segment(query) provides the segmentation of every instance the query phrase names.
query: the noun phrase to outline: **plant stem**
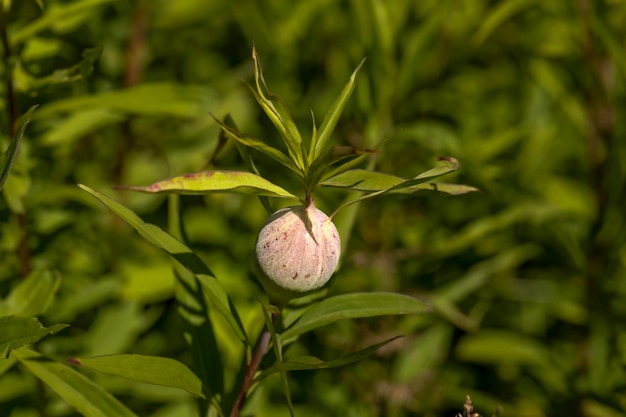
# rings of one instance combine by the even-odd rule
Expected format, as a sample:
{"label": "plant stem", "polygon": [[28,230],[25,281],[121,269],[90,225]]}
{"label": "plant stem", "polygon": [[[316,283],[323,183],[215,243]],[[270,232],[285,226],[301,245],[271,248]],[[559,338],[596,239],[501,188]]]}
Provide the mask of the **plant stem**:
{"label": "plant stem", "polygon": [[0,9],[0,40],[2,44],[3,52],[2,60],[6,72],[5,81],[6,98],[8,113],[8,127],[9,139],[14,137],[17,117],[17,107],[12,76],[12,69],[10,64],[11,56],[11,50],[7,35],[8,12],[1,8]]}
{"label": "plant stem", "polygon": [[[131,88],[141,83],[144,75],[148,44],[148,33],[150,25],[150,3],[144,0],[138,2],[133,16],[131,36],[128,42],[123,79],[123,88]],[[122,184],[126,173],[126,162],[129,154],[135,145],[135,139],[131,127],[132,117],[122,123],[120,127],[122,132],[122,140],[119,145],[115,159],[113,170],[113,176],[115,184]],[[120,197],[122,201],[126,201],[126,192],[122,191]]]}
{"label": "plant stem", "polygon": [[[13,71],[11,60],[12,54],[8,37],[7,28],[9,19],[8,16],[9,11],[0,6],[0,41],[3,50],[2,59],[2,63],[5,73],[6,106],[7,110],[8,137],[14,139],[18,116],[17,103],[12,75]],[[19,230],[18,256],[20,260],[21,270],[21,275],[24,277],[28,276],[31,270],[30,251],[28,244],[28,237],[26,213],[17,213],[17,219]]]}
{"label": "plant stem", "polygon": [[[241,411],[254,376],[263,358],[268,351],[270,340],[271,342],[271,335],[266,325],[260,337],[254,354],[248,365],[247,371],[244,379],[239,391],[231,412],[229,417],[238,417]],[[275,320],[276,316],[273,315],[271,320]]]}

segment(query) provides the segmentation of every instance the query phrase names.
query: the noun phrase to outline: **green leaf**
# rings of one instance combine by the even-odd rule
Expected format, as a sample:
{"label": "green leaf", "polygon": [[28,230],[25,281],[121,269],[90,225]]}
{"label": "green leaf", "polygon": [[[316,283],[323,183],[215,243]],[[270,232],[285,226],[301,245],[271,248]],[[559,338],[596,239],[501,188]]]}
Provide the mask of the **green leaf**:
{"label": "green leaf", "polygon": [[421,190],[442,192],[447,194],[454,195],[460,195],[472,192],[480,191],[478,188],[462,184],[441,183],[437,182],[433,182],[429,183],[424,183],[412,186],[405,189],[397,190],[391,192],[394,193],[411,193],[417,190]]}
{"label": "green leaf", "polygon": [[106,126],[122,122],[126,118],[123,114],[119,112],[106,109],[97,108],[83,111],[76,111],[69,115],[66,119],[62,120],[55,119],[41,138],[41,144],[49,146],[54,146],[74,143],[79,139]]}
{"label": "green leaf", "polygon": [[195,275],[212,304],[224,317],[244,344],[248,345],[247,337],[237,313],[224,289],[201,259],[190,249],[184,244],[169,234],[153,224],[146,223],[133,212],[119,203],[100,193],[80,183],[78,186],[99,200],[108,208],[133,227],[144,239],[168,253],[187,269]]}
{"label": "green leaf", "polygon": [[549,352],[542,346],[540,342],[515,332],[503,330],[483,330],[477,333],[465,335],[458,343],[456,349],[456,356],[463,361],[492,364],[506,364],[552,366],[549,357]]}
{"label": "green leaf", "polygon": [[285,198],[298,199],[295,195],[292,194],[262,177],[252,173],[243,171],[208,171],[204,172],[192,173],[157,182],[149,186],[126,186],[121,188],[137,191],[152,193],[172,192],[180,194],[206,194],[212,192],[228,192],[244,194],[251,194]]}
{"label": "green leaf", "polygon": [[4,315],[37,316],[46,312],[54,297],[60,285],[60,276],[56,273],[45,270],[34,270],[26,279],[22,280],[18,286],[14,288],[4,302],[0,304],[0,315]]}
{"label": "green leaf", "polygon": [[[315,159],[311,165],[309,171],[310,182],[313,184],[318,184],[320,180],[325,175],[332,176],[336,175],[357,165],[375,152],[371,150],[363,150],[348,146],[334,146]],[[333,169],[331,175],[325,174],[333,164],[337,164]],[[341,165],[337,163],[341,161]]]}
{"label": "green leaf", "polygon": [[[339,206],[331,216],[331,218],[335,216],[338,211],[346,207],[367,199],[375,197],[388,193],[408,193],[418,191],[423,189],[432,190],[438,190],[436,184],[422,185],[430,180],[457,170],[459,165],[457,160],[453,158],[440,158],[440,165],[420,174],[412,179],[404,180],[402,178],[380,173],[357,169],[346,171],[334,176],[319,184],[321,186],[330,186],[358,190],[360,186],[366,189],[375,190],[370,193],[348,201]],[[478,190],[471,187],[451,184],[447,186],[442,186],[440,191],[444,192],[449,191],[453,194]]]}
{"label": "green leaf", "polygon": [[[344,366],[361,360],[376,352],[380,347],[384,346],[397,339],[402,336],[397,336],[352,353],[343,357],[328,361],[324,361],[312,356],[306,356],[289,359],[282,363],[282,369],[287,371],[302,370],[308,370],[327,369]],[[268,376],[281,370],[280,364],[276,364],[263,371],[264,372],[258,376],[258,380],[261,380]]]}
{"label": "green leaf", "polygon": [[204,398],[201,381],[187,366],[176,360],[169,358],[131,354],[120,354],[103,356],[68,359],[68,363],[83,366],[106,374],[118,376],[135,381],[183,389],[192,394]]}
{"label": "green leaf", "polygon": [[47,316],[52,322],[68,321],[72,321],[78,316],[83,313],[94,309],[109,299],[117,297],[122,289],[123,284],[118,277],[110,278],[103,277],[98,280],[92,282],[88,285],[83,285],[77,288],[76,293],[66,294],[56,303],[54,308],[47,312]]}
{"label": "green leaf", "polygon": [[277,334],[273,324],[274,318],[278,317],[278,313],[269,312],[272,307],[262,302],[263,314],[267,329],[270,332],[277,363],[276,362],[277,372],[280,372],[284,391],[291,417],[294,417],[294,412],[291,398],[288,378],[286,370],[283,365],[282,346],[282,338]]}
{"label": "green leaf", "polygon": [[31,120],[32,114],[39,105],[34,105],[22,116],[14,136],[2,159],[2,170],[0,176],[0,190],[2,190],[19,150],[20,144],[24,134],[26,127]]}
{"label": "green leaf", "polygon": [[386,190],[404,182],[408,180],[403,178],[379,172],[369,171],[362,169],[353,169],[334,176],[320,183],[320,186],[332,187],[349,189],[359,191],[372,192]]}
{"label": "green leaf", "polygon": [[313,160],[317,159],[323,152],[325,150],[333,132],[347,102],[354,90],[357,76],[366,59],[363,59],[354,71],[346,85],[339,96],[332,105],[325,116],[317,134],[315,143],[311,142],[312,156],[310,153],[309,157]]}
{"label": "green leaf", "polygon": [[496,28],[516,14],[533,5],[538,2],[535,0],[508,0],[497,4],[492,12],[483,20],[481,25],[472,37],[470,43],[475,46],[480,46],[490,35]]}
{"label": "green leaf", "polygon": [[12,315],[9,316],[0,317],[0,358],[6,358],[11,351],[29,344],[34,343],[51,334],[54,334],[70,325],[59,324],[44,328],[37,318]]}
{"label": "green leaf", "polygon": [[69,83],[75,82],[79,80],[84,79],[93,72],[94,63],[100,55],[103,47],[91,48],[85,50],[82,55],[83,59],[78,63],[69,67],[56,69],[52,74],[45,76],[36,78],[31,76],[19,67],[17,69],[20,73],[20,81],[19,86],[21,91],[29,91],[40,90],[50,85]]}
{"label": "green leaf", "polygon": [[12,351],[12,356],[16,358],[31,372],[41,380],[85,417],[137,417],[133,412],[122,404],[103,388],[68,366],[48,359],[36,352],[26,348]]}
{"label": "green leaf", "polygon": [[[177,310],[182,322],[182,331],[191,351],[193,369],[203,384],[203,391],[208,401],[199,401],[200,415],[212,415],[207,412],[211,404],[220,416],[224,415],[222,409],[222,401],[224,390],[224,367],[213,324],[209,318],[209,314],[206,298],[198,278],[179,263],[174,263],[174,271],[177,281],[176,289]],[[181,223],[180,196],[172,193],[168,198],[168,225],[170,233],[177,238],[182,239],[183,235]],[[247,346],[247,353],[251,348]]]}
{"label": "green leaf", "polygon": [[78,15],[92,11],[96,12],[96,7],[116,1],[117,0],[84,0],[72,2],[65,4],[55,4],[56,7],[50,8],[46,8],[48,12],[42,15],[41,17],[22,27],[14,33],[10,40],[12,45],[17,45],[31,38],[38,33],[48,29],[59,23],[73,18]]}
{"label": "green leaf", "polygon": [[221,121],[211,114],[214,119],[222,128],[224,132],[238,143],[256,150],[262,153],[280,163],[296,173],[300,176],[302,176],[302,170],[296,166],[292,160],[279,150],[273,147],[268,145],[259,139],[239,132],[236,127],[232,126],[232,120],[230,123]]}
{"label": "green leaf", "polygon": [[412,297],[403,294],[378,292],[379,293],[356,293],[340,295],[328,298],[309,307],[296,322],[281,334],[281,339],[286,340],[300,335],[316,328],[321,327],[341,319],[361,318],[388,315],[414,314],[431,312],[430,306]]}
{"label": "green leaf", "polygon": [[[359,169],[347,171],[326,180],[319,185],[321,186],[343,188],[357,191],[368,192],[374,192],[383,191],[387,193],[411,193],[424,190],[438,191],[450,194],[457,195],[479,190],[474,187],[456,184],[436,183],[418,183],[423,180],[426,181],[439,171],[428,171],[429,174],[425,173],[415,179],[410,180],[392,175]],[[413,183],[413,185],[406,186],[407,183]]]}
{"label": "green leaf", "polygon": [[267,90],[263,76],[259,58],[255,48],[253,48],[252,56],[254,61],[255,69],[255,78],[256,90],[250,86],[249,87],[257,101],[279,132],[285,144],[292,159],[299,169],[303,170],[304,166],[304,162],[301,145],[302,141],[300,134],[289,112],[279,98],[268,92],[270,99],[266,97],[263,91],[263,87]]}
{"label": "green leaf", "polygon": [[121,90],[107,91],[96,94],[78,96],[57,100],[46,105],[37,115],[38,119],[52,118],[60,113],[70,113],[95,109],[105,109],[133,114],[152,115],[164,115],[184,118],[199,117],[205,114],[208,108],[208,104],[216,98],[213,90],[198,86],[184,86],[173,83],[160,82],[162,83],[143,83],[134,87]]}

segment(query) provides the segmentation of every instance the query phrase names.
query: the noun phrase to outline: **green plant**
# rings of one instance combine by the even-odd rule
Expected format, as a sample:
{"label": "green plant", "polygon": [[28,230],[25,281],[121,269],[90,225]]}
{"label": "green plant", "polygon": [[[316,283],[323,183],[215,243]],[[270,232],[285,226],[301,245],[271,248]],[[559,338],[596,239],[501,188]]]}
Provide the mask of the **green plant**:
{"label": "green plant", "polygon": [[[283,361],[309,355],[332,359],[405,334],[350,367],[289,372],[289,391],[297,417],[450,416],[459,412],[460,399],[470,394],[481,414],[503,405],[502,415],[612,417],[624,414],[624,256],[624,90],[625,62],[622,42],[626,9],[621,1],[440,0],[273,2],[184,0],[157,2],[146,0],[11,0],[2,2],[0,78],[0,152],[11,148],[20,119],[37,103],[12,164],[0,196],[0,315],[7,330],[7,316],[22,315],[14,330],[30,329],[30,356],[17,360],[21,347],[0,363],[0,417],[77,416],[64,397],[75,403],[89,384],[89,400],[100,407],[123,407],[140,416],[198,416],[196,395],[171,387],[143,384],[66,364],[66,359],[130,353],[124,364],[153,378],[188,375],[187,389],[195,393],[208,381],[217,392],[232,393],[219,404],[233,404],[255,350],[244,343],[231,324],[202,292],[202,285],[175,261],[176,279],[169,255],[147,243],[75,183],[106,191],[119,184],[146,184],[184,172],[219,171],[257,173],[298,198],[267,198],[264,211],[254,195],[213,192],[192,196],[137,193],[122,189],[106,192],[143,221],[167,230],[187,247],[171,246],[183,262],[197,256],[212,272],[232,303],[252,346],[265,323],[253,270],[254,242],[270,212],[306,200],[305,182],[296,172],[248,147],[239,147],[207,113],[238,132],[250,133],[289,158],[289,150],[242,80],[255,80],[248,45],[262,49],[266,82],[284,98],[307,146],[312,109],[321,118],[361,59],[368,58],[337,126],[338,155],[365,152],[362,168],[411,177],[441,155],[453,155],[463,162],[463,170],[449,174],[452,182],[471,183],[483,191],[458,198],[435,192],[418,199],[403,193],[334,210],[368,192],[321,186],[313,190],[316,207],[331,215],[342,239],[340,267],[325,290],[290,302],[276,322],[278,334],[318,297],[382,292],[405,293],[431,304],[434,313],[334,321],[299,335],[284,346]],[[279,371],[250,386],[244,412],[275,416],[289,415]],[[34,375],[64,374],[73,381],[53,382],[58,394]],[[149,225],[146,233],[161,245],[174,244]],[[258,369],[270,369],[276,361],[276,352],[268,351]],[[89,365],[111,368],[98,358]],[[194,377],[179,364],[192,364]],[[209,269],[197,264],[200,277]],[[252,156],[256,169],[241,154]]]}
{"label": "green plant", "polygon": [[[152,193],[199,194],[218,192],[231,192],[258,195],[266,208],[270,207],[268,197],[299,200],[302,206],[288,223],[302,222],[302,226],[272,232],[277,240],[284,233],[298,233],[297,239],[309,239],[313,245],[326,246],[322,239],[332,238],[335,254],[330,264],[308,249],[301,253],[312,258],[302,260],[294,275],[312,273],[318,266],[307,267],[308,263],[321,263],[332,270],[336,267],[340,249],[337,231],[319,232],[320,222],[332,225],[331,220],[313,206],[314,191],[321,186],[366,192],[363,196],[342,205],[346,206],[387,193],[410,193],[428,189],[457,194],[473,191],[472,187],[431,182],[436,178],[458,169],[455,160],[447,159],[439,166],[408,180],[386,174],[354,168],[371,153],[331,145],[331,134],[348,99],[353,91],[360,65],[326,115],[319,129],[314,124],[310,141],[305,143],[286,107],[265,85],[258,57],[253,49],[255,68],[255,86],[250,88],[257,101],[279,132],[288,153],[269,145],[264,141],[239,132],[231,121],[218,122],[226,134],[238,143],[241,155],[254,172],[234,171],[210,171],[186,174],[145,186],[124,187],[131,190]],[[283,348],[303,333],[337,319],[423,312],[428,308],[415,299],[398,294],[386,293],[352,294],[321,299],[316,296],[299,318],[287,325],[277,320],[289,299],[303,295],[322,286],[331,275],[326,275],[322,283],[304,291],[295,290],[273,278],[257,248],[261,269],[261,281],[269,293],[271,304],[263,303],[266,330],[262,333],[251,356],[252,345],[233,304],[225,291],[197,255],[172,236],[152,225],[146,224],[124,207],[88,187],[80,185],[134,227],[148,240],[171,254],[186,271],[179,270],[179,276],[188,275],[186,284],[194,288],[201,286],[209,301],[206,309],[219,311],[239,337],[248,358],[246,371],[229,392],[207,380],[202,384],[208,407],[221,416],[229,409],[231,417],[238,416],[251,386],[274,372],[281,372],[289,409],[293,415],[286,370],[319,369],[346,364],[364,357],[395,338],[376,344],[337,360],[311,362],[311,358],[293,358],[287,361],[283,358]],[[300,197],[261,176],[247,148],[257,151],[291,170],[300,180]],[[256,371],[271,345],[277,362],[261,372]],[[274,255],[281,259],[277,264],[287,264],[294,255],[286,253],[293,248],[281,246]],[[208,347],[192,344],[190,348],[201,354]],[[123,366],[116,366],[122,376],[133,378]],[[173,220],[172,231],[180,228],[177,220]],[[109,356],[110,366],[115,365],[115,358]],[[177,219],[175,208],[170,218]],[[101,370],[111,373],[104,365]],[[262,248],[266,257],[268,248]],[[218,368],[211,372],[224,372]]]}

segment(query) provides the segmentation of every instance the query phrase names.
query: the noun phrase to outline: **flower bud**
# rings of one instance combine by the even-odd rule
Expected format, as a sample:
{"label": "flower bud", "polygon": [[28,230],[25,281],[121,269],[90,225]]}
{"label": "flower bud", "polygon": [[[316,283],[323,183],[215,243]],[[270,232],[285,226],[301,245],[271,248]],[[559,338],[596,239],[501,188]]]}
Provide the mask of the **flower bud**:
{"label": "flower bud", "polygon": [[285,301],[322,287],[328,282],[338,263],[341,248],[339,234],[331,219],[312,203],[307,207],[301,206],[291,207],[279,210],[270,217],[258,236],[256,246],[256,255],[260,281],[272,301]]}

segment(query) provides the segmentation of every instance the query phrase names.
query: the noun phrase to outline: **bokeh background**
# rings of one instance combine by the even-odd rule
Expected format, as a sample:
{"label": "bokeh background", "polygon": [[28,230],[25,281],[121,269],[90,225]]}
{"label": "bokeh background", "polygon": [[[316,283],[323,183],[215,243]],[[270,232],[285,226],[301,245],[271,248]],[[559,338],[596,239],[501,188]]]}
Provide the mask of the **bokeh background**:
{"label": "bokeh background", "polygon": [[[413,295],[434,305],[434,314],[338,322],[307,335],[289,349],[330,359],[399,334],[404,336],[364,361],[339,369],[290,373],[296,416],[455,416],[469,393],[480,415],[490,415],[501,405],[501,416],[533,417],[552,416],[617,417],[626,414],[626,127],[626,3],[622,0],[313,0],[221,1],[213,0],[15,0],[2,24],[7,37],[1,68],[5,82],[0,88],[0,149],[7,149],[11,119],[40,103],[0,202],[0,297],[31,271],[48,270],[60,278],[59,293],[42,320],[46,324],[69,323],[72,327],[39,343],[40,352],[57,358],[126,352],[166,356],[190,362],[173,299],[174,283],[171,261],[75,186],[80,182],[111,195],[151,222],[167,228],[167,198],[111,189],[119,184],[146,184],[175,175],[209,169],[245,169],[232,142],[219,145],[219,128],[209,115],[231,115],[241,130],[280,146],[276,132],[257,106],[244,81],[253,81],[252,46],[259,52],[268,88],[287,103],[304,136],[310,134],[312,109],[318,124],[361,60],[366,58],[354,93],[337,128],[334,141],[368,150],[387,140],[366,167],[409,178],[433,166],[440,155],[460,160],[461,170],[446,180],[473,185],[482,191],[458,197],[429,193],[369,200],[342,212],[338,218],[346,247],[340,268],[328,290],[331,295],[359,291],[392,291]],[[257,198],[243,196],[212,195],[181,198],[183,222],[189,243],[203,257],[232,296],[252,335],[262,328],[257,288],[251,273],[254,240],[267,215]],[[74,411],[18,367],[0,374],[0,416],[71,416]],[[88,373],[142,417],[194,416],[194,399],[184,393]],[[288,416],[279,378],[269,378],[250,400],[247,415]],[[214,316],[229,382],[242,359],[238,342],[224,323]],[[259,170],[284,187],[296,187],[295,177],[258,155]],[[330,213],[346,198],[340,191],[321,191],[316,205]]]}

